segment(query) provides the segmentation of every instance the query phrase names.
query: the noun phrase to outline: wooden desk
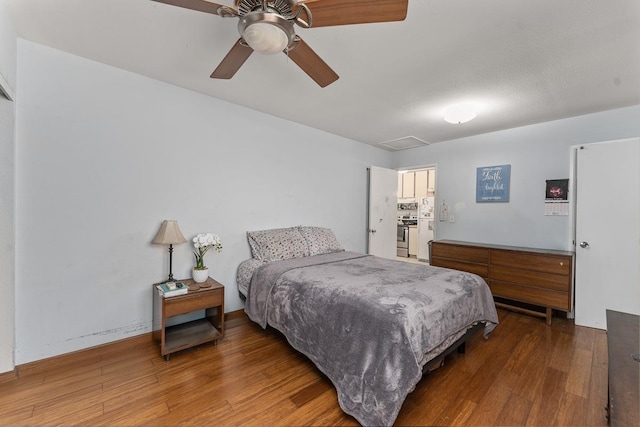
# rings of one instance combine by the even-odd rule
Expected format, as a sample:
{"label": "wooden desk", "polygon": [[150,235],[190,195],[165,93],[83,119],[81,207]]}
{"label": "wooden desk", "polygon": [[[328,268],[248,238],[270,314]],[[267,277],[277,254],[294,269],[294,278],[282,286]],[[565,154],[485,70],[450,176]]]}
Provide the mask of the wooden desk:
{"label": "wooden desk", "polygon": [[[196,290],[191,289],[204,284],[196,284],[192,279],[179,280],[190,288],[187,294],[165,298],[160,296],[155,283],[153,288],[154,298],[154,335],[160,344],[161,355],[168,361],[171,353],[224,338],[224,286],[213,279],[209,277],[204,285],[210,285]],[[169,317],[195,312],[200,310],[205,310],[205,318],[166,327],[166,322]]]}
{"label": "wooden desk", "polygon": [[611,310],[606,310],[607,328],[608,356],[609,361],[608,376],[608,401],[607,408],[609,423],[613,426],[640,426],[640,410],[639,406],[640,394],[640,362],[634,360],[632,355],[640,353],[639,325],[640,321],[639,316],[619,312]]}

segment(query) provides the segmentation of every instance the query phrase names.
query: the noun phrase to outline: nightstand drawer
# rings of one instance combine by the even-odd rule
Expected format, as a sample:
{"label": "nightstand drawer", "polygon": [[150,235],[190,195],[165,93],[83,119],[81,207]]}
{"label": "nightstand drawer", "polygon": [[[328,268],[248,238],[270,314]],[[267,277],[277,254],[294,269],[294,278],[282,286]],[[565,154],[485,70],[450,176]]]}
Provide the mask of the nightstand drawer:
{"label": "nightstand drawer", "polygon": [[204,292],[201,291],[193,293],[174,300],[170,297],[165,300],[165,315],[168,317],[205,309],[211,307],[221,305],[223,296],[221,290],[218,289]]}

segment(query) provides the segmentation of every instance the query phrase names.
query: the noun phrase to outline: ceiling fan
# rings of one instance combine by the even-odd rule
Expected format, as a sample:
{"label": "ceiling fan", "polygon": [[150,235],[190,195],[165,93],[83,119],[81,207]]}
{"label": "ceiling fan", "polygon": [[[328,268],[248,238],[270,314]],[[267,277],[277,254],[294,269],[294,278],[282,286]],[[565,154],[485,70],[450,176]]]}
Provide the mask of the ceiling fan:
{"label": "ceiling fan", "polygon": [[239,18],[238,29],[241,36],[211,75],[210,78],[230,79],[254,51],[265,54],[275,54],[283,51],[290,58],[322,88],[338,80],[338,75],[295,33],[294,24],[304,28],[321,27],[367,23],[401,21],[406,19],[408,0],[234,0],[234,6],[215,3],[207,0],[153,0],[159,2],[194,10],[218,15],[224,18]]}

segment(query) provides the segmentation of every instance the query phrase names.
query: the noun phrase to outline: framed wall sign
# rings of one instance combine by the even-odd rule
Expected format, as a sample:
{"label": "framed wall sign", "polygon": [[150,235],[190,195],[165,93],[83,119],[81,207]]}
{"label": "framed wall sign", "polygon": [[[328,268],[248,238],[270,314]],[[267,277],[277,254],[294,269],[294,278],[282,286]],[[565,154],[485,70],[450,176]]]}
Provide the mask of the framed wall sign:
{"label": "framed wall sign", "polygon": [[476,196],[476,202],[508,202],[510,191],[510,165],[501,165],[497,166],[477,167]]}

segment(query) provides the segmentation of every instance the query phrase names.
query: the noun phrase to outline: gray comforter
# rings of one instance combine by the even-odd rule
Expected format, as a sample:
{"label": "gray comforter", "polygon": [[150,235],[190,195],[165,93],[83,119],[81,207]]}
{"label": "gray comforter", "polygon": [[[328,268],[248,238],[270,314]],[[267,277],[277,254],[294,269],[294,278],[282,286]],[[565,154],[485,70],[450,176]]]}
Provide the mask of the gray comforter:
{"label": "gray comforter", "polygon": [[453,270],[401,262],[350,252],[339,252],[330,254],[272,262],[259,267],[252,277],[245,309],[249,317],[264,328],[269,325],[281,331],[293,347],[311,359],[336,387],[341,408],[364,425],[392,425],[408,393],[412,391],[422,376],[422,367],[478,322],[485,322],[485,338],[498,323],[494,302],[487,284],[478,276]]}

